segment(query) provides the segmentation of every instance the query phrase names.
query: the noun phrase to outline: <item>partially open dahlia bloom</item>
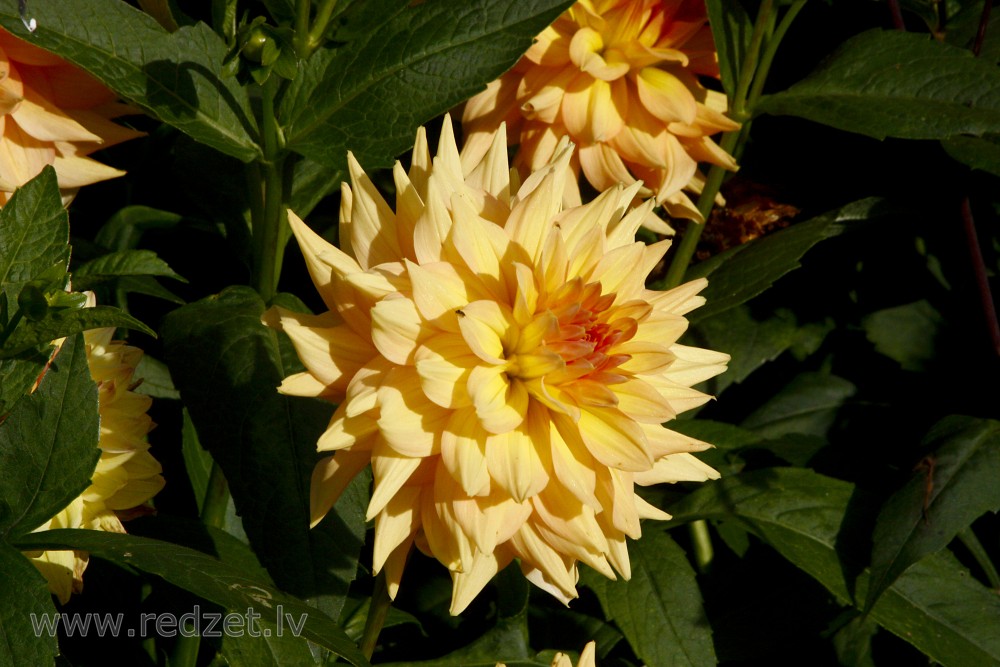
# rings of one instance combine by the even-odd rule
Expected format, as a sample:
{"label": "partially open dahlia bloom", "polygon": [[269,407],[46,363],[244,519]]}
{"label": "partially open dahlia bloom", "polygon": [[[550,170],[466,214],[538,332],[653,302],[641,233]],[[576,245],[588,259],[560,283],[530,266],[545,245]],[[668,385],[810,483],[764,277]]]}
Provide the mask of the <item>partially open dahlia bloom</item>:
{"label": "partially open dahlia bloom", "polygon": [[[592,641],[587,643],[580,655],[577,667],[596,667],[596,643]],[[560,652],[555,655],[551,663],[551,667],[573,667],[572,662],[568,656]],[[497,663],[495,667],[506,667],[505,663]]]}
{"label": "partially open dahlia bloom", "polygon": [[[719,69],[703,0],[579,0],[536,38],[536,42],[515,67],[466,104],[463,119],[469,150],[483,150],[501,121],[506,121],[511,142],[520,145],[515,163],[524,172],[539,169],[554,156],[560,137],[569,136],[579,149],[574,165],[599,192],[619,183],[643,182],[639,197],[653,197],[674,217],[702,219],[684,190],[700,191],[704,180],[696,168],[699,161],[736,169],[735,161],[709,137],[719,132],[733,130],[740,126],[723,115],[727,108],[726,95],[702,88],[696,75],[719,76]],[[648,224],[656,218],[650,215],[645,224],[664,234],[672,230],[663,223]]]}
{"label": "partially open dahlia bloom", "polygon": [[563,210],[561,193],[571,174],[572,145],[565,139],[549,163],[520,184],[508,166],[504,128],[500,128],[485,156],[459,155],[449,119],[445,121],[436,157],[431,158],[423,128],[418,132],[411,169],[395,164],[396,206],[393,212],[353,157],[349,156],[351,186],[343,185],[340,234],[342,251],[326,242],[292,214],[288,215],[313,280],[329,311],[315,316],[274,308],[263,319],[288,333],[307,370],[284,379],[281,393],[319,397],[340,403],[317,448],[334,454],[318,463],[312,482],[312,521],[322,520],[349,481],[370,462],[375,479],[367,517],[375,520],[374,570],[384,570],[394,596],[412,543],[450,569],[454,581],[451,613],[460,613],[500,568],[517,558],[528,579],[565,602],[576,596],[578,560],[611,577],[630,574],[625,537],[640,537],[639,518],[669,518],[634,494],[634,485],[714,478],[718,474],[689,453],[709,446],[666,429],[660,424],[710,398],[690,386],[723,371],[729,356],[675,343],[687,326],[684,314],[701,304],[702,279],[662,293],[644,288],[645,277],[668,249],[668,240],[648,247],[633,236],[652,204],[628,211],[638,185],[611,188],[589,204]]}
{"label": "partially open dahlia bloom", "polygon": [[142,135],[115,123],[110,119],[138,110],[117,102],[115,94],[82,70],[54,55],[21,40],[0,28],[0,205],[6,204],[15,189],[38,174],[47,165],[53,165],[65,204],[69,202],[79,187],[119,176],[124,173],[87,157],[91,152]]}
{"label": "partially open dahlia bloom", "polygon": [[[90,373],[98,388],[99,399],[101,455],[89,487],[66,507],[36,530],[64,528],[82,528],[124,533],[124,528],[117,512],[133,511],[146,503],[165,486],[160,465],[150,453],[146,435],[152,429],[152,421],[146,413],[152,403],[150,397],[134,392],[134,371],[143,354],[141,350],[112,339],[114,328],[85,331],[84,336]],[[85,552],[63,551],[45,551],[31,559],[47,580],[51,591],[63,604],[68,601],[72,593],[82,591],[82,575],[89,559]]]}

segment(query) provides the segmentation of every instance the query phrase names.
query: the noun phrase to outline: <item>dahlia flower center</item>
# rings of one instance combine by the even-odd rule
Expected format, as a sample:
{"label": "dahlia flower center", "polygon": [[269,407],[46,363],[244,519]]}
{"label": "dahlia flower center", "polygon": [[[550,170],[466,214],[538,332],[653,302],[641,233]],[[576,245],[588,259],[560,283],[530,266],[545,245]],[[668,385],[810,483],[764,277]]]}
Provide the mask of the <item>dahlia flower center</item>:
{"label": "dahlia flower center", "polygon": [[637,330],[637,322],[631,317],[614,318],[615,310],[612,306],[617,294],[601,294],[601,283],[583,284],[579,279],[566,285],[550,299],[545,312],[554,320],[539,347],[531,353],[532,357],[546,356],[562,362],[552,365],[552,370],[558,370],[559,380],[594,379],[606,384],[622,382],[628,378],[610,372],[630,359],[630,355],[613,353],[614,347],[632,338]]}

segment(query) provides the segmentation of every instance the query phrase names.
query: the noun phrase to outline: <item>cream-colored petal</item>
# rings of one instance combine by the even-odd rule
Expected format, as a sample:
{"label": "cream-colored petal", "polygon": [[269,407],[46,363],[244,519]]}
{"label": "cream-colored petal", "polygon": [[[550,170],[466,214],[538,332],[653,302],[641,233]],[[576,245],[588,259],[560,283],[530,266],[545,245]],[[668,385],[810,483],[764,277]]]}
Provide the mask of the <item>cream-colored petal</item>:
{"label": "cream-colored petal", "polygon": [[314,469],[311,480],[310,491],[310,527],[315,527],[326,515],[335,504],[348,485],[360,471],[366,467],[370,461],[370,452],[364,451],[341,450],[334,455],[321,459]]}
{"label": "cream-colored petal", "polygon": [[636,423],[619,409],[589,406],[582,409],[579,423],[580,435],[590,454],[604,465],[621,470],[635,471],[648,470],[652,465],[652,460],[649,455],[642,430]]}
{"label": "cream-colored petal", "polygon": [[520,380],[509,378],[502,366],[490,366],[480,365],[471,371],[468,383],[468,390],[477,414],[484,428],[489,432],[499,434],[511,431],[519,426],[524,420],[527,411],[529,400],[527,389]]}
{"label": "cream-colored petal", "polygon": [[644,486],[661,483],[674,483],[683,481],[700,482],[719,478],[721,474],[689,453],[679,453],[670,455],[656,461],[650,470],[633,474],[635,483]]}

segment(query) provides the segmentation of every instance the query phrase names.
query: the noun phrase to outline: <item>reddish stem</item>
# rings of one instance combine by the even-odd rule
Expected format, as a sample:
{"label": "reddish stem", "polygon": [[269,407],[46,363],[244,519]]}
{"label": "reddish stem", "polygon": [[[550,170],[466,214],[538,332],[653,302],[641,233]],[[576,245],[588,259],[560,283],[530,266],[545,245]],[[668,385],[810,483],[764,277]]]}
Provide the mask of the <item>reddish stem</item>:
{"label": "reddish stem", "polygon": [[993,347],[995,353],[1000,357],[1000,324],[998,320],[984,260],[976,231],[970,204],[969,197],[965,196],[962,201],[961,210],[964,230],[983,311]]}
{"label": "reddish stem", "polygon": [[[905,25],[900,7],[899,0],[888,0],[888,4],[890,9],[894,28],[901,31],[906,31]],[[985,1],[990,2],[990,0]]]}
{"label": "reddish stem", "polygon": [[985,38],[987,28],[989,21],[992,3],[992,0],[985,0],[983,9],[973,48],[974,55],[978,56],[982,48]]}

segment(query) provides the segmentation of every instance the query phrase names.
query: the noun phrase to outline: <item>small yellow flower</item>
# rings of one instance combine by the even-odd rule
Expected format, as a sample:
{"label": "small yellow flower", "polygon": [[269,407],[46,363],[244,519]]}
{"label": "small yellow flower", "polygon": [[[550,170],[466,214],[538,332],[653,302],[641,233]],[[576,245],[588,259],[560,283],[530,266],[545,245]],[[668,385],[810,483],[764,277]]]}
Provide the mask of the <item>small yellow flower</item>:
{"label": "small yellow flower", "polygon": [[[577,667],[596,667],[596,643],[593,641],[587,643],[580,655]],[[569,657],[562,653],[557,653],[552,660],[550,667],[573,667],[572,662]],[[505,663],[497,663],[495,667],[506,667]]]}
{"label": "small yellow flower", "polygon": [[350,154],[351,186],[343,185],[340,232],[343,251],[329,244],[290,212],[289,217],[314,283],[330,311],[312,316],[275,308],[265,313],[265,322],[288,333],[307,371],[286,378],[279,389],[285,394],[320,397],[340,404],[317,448],[334,454],[318,463],[311,485],[313,523],[327,513],[349,481],[370,462],[375,482],[367,516],[375,521],[374,570],[385,570],[394,597],[412,543],[450,569],[454,583],[451,613],[460,613],[498,570],[517,558],[529,580],[565,602],[576,596],[578,560],[611,577],[630,574],[625,537],[640,537],[639,518],[669,518],[634,494],[634,484],[706,480],[718,474],[689,453],[709,446],[666,429],[660,424],[711,398],[690,386],[724,371],[729,356],[675,343],[688,324],[683,315],[702,303],[703,279],[663,292],[646,289],[644,279],[662,257],[670,241],[647,246],[633,237],[653,202],[628,210],[639,186],[614,186],[587,205],[563,209],[562,194],[571,172],[572,145],[564,139],[551,162],[520,183],[509,168],[503,125],[484,155],[459,154],[449,118],[432,161],[423,129],[418,131],[411,169],[395,165],[396,207],[391,209]]}
{"label": "small yellow flower", "polygon": [[[700,192],[704,179],[696,168],[699,161],[736,169],[735,161],[709,137],[719,132],[735,130],[740,126],[723,115],[728,105],[724,94],[702,88],[696,75],[718,76],[717,60],[703,0],[579,0],[536,38],[536,42],[514,68],[466,104],[463,120],[469,150],[484,150],[501,121],[506,121],[512,142],[521,144],[514,165],[525,171],[537,170],[552,159],[560,138],[568,135],[578,146],[578,157],[573,164],[599,192],[619,183],[643,182],[639,197],[653,197],[671,216],[701,220],[701,216],[683,190]],[[661,233],[673,231],[652,214],[643,224]]]}
{"label": "small yellow flower", "polygon": [[[160,465],[150,453],[146,435],[154,425],[147,414],[152,399],[135,391],[134,371],[143,354],[141,350],[112,339],[114,328],[85,331],[84,336],[90,373],[98,388],[100,421],[100,457],[90,485],[86,490],[36,531],[63,528],[82,528],[124,533],[124,528],[117,513],[139,509],[165,486]],[[60,551],[46,551],[33,557],[32,561],[48,581],[50,590],[62,603],[66,603],[73,592],[79,593],[82,589],[82,575],[88,561],[86,552]]]}
{"label": "small yellow flower", "polygon": [[116,96],[99,82],[78,68],[56,56],[19,39],[0,28],[0,205],[6,204],[15,189],[38,174],[47,165],[54,165],[64,202],[68,204],[79,187],[123,175],[122,171],[104,165],[86,156],[95,151],[143,134],[114,123],[111,119],[138,110],[116,101]]}

